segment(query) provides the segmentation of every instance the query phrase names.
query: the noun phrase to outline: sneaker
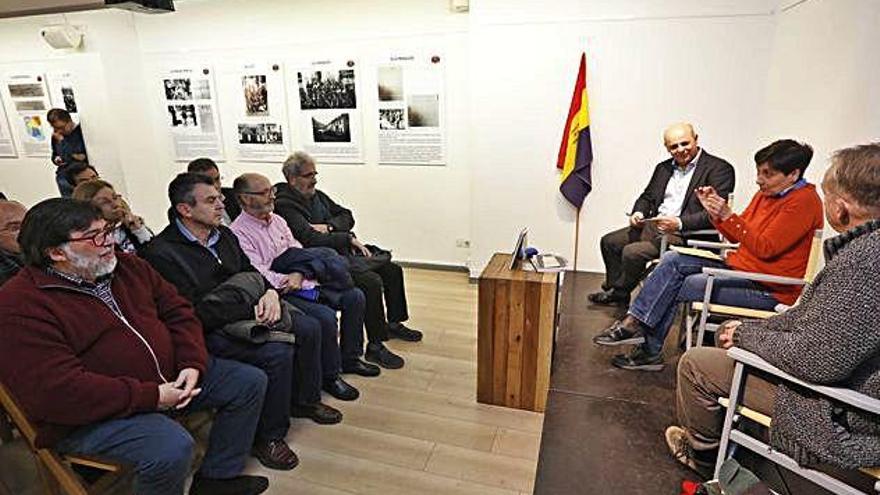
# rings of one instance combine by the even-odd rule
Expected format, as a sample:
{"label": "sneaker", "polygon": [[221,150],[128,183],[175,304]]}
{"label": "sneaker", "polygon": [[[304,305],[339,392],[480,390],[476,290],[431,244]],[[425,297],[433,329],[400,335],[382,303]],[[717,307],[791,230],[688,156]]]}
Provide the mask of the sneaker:
{"label": "sneaker", "polygon": [[389,337],[411,342],[418,342],[422,340],[423,336],[422,332],[409,328],[402,323],[397,322],[388,324],[388,331]]}
{"label": "sneaker", "polygon": [[398,369],[404,367],[404,359],[390,351],[384,344],[378,343],[368,343],[364,358],[366,360],[375,363],[384,368],[391,369]]}
{"label": "sneaker", "polygon": [[611,363],[614,366],[622,369],[644,371],[663,371],[664,365],[662,353],[650,354],[641,346],[637,346],[628,354],[620,354],[613,357]]}
{"label": "sneaker", "polygon": [[[685,430],[678,426],[669,426],[665,431],[665,440],[671,454],[678,462],[686,466],[699,474],[708,478],[714,470],[714,465],[709,459],[713,454],[717,454],[717,450],[702,452],[696,452],[689,443]],[[705,458],[705,460],[697,458],[699,457]]]}
{"label": "sneaker", "polygon": [[220,479],[205,478],[196,473],[193,478],[189,491],[189,495],[257,495],[262,493],[268,489],[269,483],[267,478],[262,476],[257,476],[241,475],[236,477]]}
{"label": "sneaker", "polygon": [[633,345],[638,345],[644,343],[645,339],[640,330],[633,330],[623,325],[622,321],[616,320],[611,326],[599,334],[593,337],[592,341],[597,345],[610,346]]}
{"label": "sneaker", "polygon": [[283,439],[278,439],[265,442],[259,442],[254,445],[252,449],[252,455],[258,459],[264,466],[270,469],[281,470],[292,470],[298,465],[299,461],[298,457],[289,447]]}

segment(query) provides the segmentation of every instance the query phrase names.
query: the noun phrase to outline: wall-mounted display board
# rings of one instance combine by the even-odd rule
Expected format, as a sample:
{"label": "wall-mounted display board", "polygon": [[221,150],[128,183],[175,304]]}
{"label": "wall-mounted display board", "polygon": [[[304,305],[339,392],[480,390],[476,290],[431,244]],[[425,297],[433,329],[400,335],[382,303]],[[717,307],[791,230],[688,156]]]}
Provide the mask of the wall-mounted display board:
{"label": "wall-mounted display board", "polygon": [[437,55],[394,55],[380,62],[377,67],[377,83],[378,113],[375,124],[378,134],[379,164],[434,165],[444,165],[446,160],[445,151],[444,74],[441,57]]}
{"label": "wall-mounted display board", "polygon": [[288,143],[290,139],[287,127],[287,116],[283,66],[279,63],[249,63],[242,66],[238,75],[240,92],[235,100],[237,120],[235,124],[237,132],[236,152],[240,161],[265,161],[276,162],[285,159],[289,152]]}
{"label": "wall-mounted display board", "polygon": [[17,154],[12,134],[7,117],[6,110],[1,97],[0,100],[0,158],[17,158],[18,154]]}
{"label": "wall-mounted display board", "polygon": [[160,76],[164,94],[164,112],[173,143],[173,156],[176,161],[187,161],[200,157],[207,157],[221,162],[224,158],[220,126],[217,106],[216,89],[213,72],[210,67],[181,67],[167,70]]}
{"label": "wall-mounted display board", "polygon": [[37,74],[7,74],[4,86],[10,99],[10,103],[13,109],[12,126],[18,130],[22,140],[23,153],[27,156],[44,157],[49,157],[51,153],[52,128],[46,120],[46,113],[51,107],[46,86],[45,76]]}
{"label": "wall-mounted display board", "polygon": [[47,73],[47,78],[50,100],[53,108],[60,108],[65,110],[70,114],[73,121],[78,124],[80,123],[79,111],[74,82],[71,74],[66,71],[56,71]]}
{"label": "wall-mounted display board", "polygon": [[359,68],[354,60],[313,60],[292,71],[289,89],[298,96],[293,119],[302,148],[320,162],[355,163],[363,163],[363,120],[362,115],[363,101],[360,90]]}

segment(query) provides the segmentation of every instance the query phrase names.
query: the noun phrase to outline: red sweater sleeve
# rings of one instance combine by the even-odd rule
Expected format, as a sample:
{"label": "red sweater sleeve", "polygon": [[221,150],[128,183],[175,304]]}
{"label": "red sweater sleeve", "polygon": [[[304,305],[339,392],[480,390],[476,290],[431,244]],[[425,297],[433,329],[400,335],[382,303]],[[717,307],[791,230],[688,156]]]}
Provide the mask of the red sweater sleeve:
{"label": "red sweater sleeve", "polygon": [[741,247],[754,254],[757,258],[765,261],[773,259],[790,251],[809,232],[822,227],[821,220],[817,226],[816,218],[821,216],[821,204],[817,202],[812,189],[805,189],[803,194],[793,194],[790,200],[783,202],[779,211],[771,217],[766,225],[759,228],[756,224],[759,217],[763,213],[761,208],[755,208],[755,202],[768,199],[756,197],[742,216],[734,214],[726,220],[715,225],[727,239],[740,243]]}

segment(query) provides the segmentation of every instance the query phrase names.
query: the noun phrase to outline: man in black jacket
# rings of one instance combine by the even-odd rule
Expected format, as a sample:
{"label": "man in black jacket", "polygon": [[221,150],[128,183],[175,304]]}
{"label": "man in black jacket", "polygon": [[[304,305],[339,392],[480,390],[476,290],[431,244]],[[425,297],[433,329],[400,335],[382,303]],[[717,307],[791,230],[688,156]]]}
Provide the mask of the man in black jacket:
{"label": "man in black jacket", "polygon": [[354,258],[352,274],[356,286],[362,290],[366,298],[365,325],[369,341],[365,354],[365,359],[387,368],[401,368],[404,360],[391,352],[382,342],[392,337],[408,341],[421,341],[422,333],[407,327],[402,323],[409,319],[402,268],[389,260],[383,263],[368,263],[372,252],[364,246],[352,232],[355,222],[351,211],[336,203],[324,193],[316,189],[317,173],[314,160],[305,152],[296,152],[285,161],[282,170],[287,182],[276,184],[275,212],[287,222],[295,238],[307,247],[323,246],[335,248],[340,254]]}
{"label": "man in black jacket", "polygon": [[210,177],[216,186],[221,192],[224,198],[224,213],[222,219],[222,224],[228,227],[238,216],[241,212],[240,206],[231,187],[222,187],[222,177],[215,161],[209,158],[203,157],[192,160],[188,163],[187,172],[196,173]]}
{"label": "man in black jacket", "polygon": [[727,198],[735,186],[735,173],[733,167],[726,161],[710,154],[698,146],[698,138],[691,124],[678,122],[664,131],[664,145],[672,158],[657,164],[647,187],[635,202],[629,220],[629,226],[609,233],[602,237],[600,245],[606,270],[606,279],[602,286],[602,291],[589,295],[589,300],[595,304],[610,305],[625,305],[629,303],[630,293],[638,284],[646,272],[646,264],[660,255],[659,250],[662,236],[666,234],[670,244],[682,244],[681,232],[713,228],[708,215],[693,192],[699,187],[712,185],[721,197]]}

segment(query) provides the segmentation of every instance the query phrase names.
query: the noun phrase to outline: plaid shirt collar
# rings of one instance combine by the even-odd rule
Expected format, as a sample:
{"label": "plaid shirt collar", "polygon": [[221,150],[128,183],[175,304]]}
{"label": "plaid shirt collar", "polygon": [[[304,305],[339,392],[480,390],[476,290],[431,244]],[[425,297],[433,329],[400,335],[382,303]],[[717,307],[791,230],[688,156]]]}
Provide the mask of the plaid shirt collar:
{"label": "plaid shirt collar", "polygon": [[880,228],[880,219],[873,219],[839,235],[828,239],[824,243],[823,249],[826,261],[830,261],[841,250],[851,242],[859,237],[872,233]]}

